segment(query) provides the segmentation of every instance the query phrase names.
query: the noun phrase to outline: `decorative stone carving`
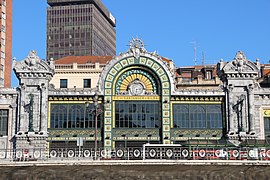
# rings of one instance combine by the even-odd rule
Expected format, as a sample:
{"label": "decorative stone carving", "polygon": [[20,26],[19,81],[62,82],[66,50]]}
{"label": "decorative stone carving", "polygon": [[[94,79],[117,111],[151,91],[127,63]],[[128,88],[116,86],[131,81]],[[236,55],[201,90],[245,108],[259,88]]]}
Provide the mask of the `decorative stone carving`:
{"label": "decorative stone carving", "polygon": [[139,58],[141,53],[145,53],[146,51],[146,49],[144,47],[144,42],[140,39],[138,37],[136,38],[132,38],[132,39],[129,44],[130,47],[129,52],[132,52],[134,57],[137,59]]}
{"label": "decorative stone carving", "polygon": [[50,80],[54,74],[54,66],[53,62],[47,62],[40,59],[35,51],[30,51],[29,55],[22,61],[17,63],[14,58],[14,69],[15,73],[18,78],[20,83],[20,87],[18,89],[19,93],[18,106],[18,115],[17,120],[18,128],[18,132],[16,136],[16,149],[25,148],[45,148],[47,144],[46,140],[48,136],[47,130],[48,118],[48,85]]}
{"label": "decorative stone carving", "polygon": [[238,72],[242,72],[244,67],[246,71],[247,70],[246,65],[246,58],[243,52],[241,51],[237,52],[237,53],[233,61],[232,62],[232,63],[234,66],[237,71],[238,69]]}
{"label": "decorative stone carving", "polygon": [[135,79],[128,87],[128,89],[131,95],[136,95],[134,96],[139,95],[143,95],[145,91],[145,87],[144,87],[143,83],[140,82],[139,79]]}
{"label": "decorative stone carving", "polygon": [[246,96],[243,94],[242,94],[236,98],[238,98],[239,99],[235,102],[237,103],[233,105],[233,109],[237,116],[236,115],[237,119],[237,122],[238,132],[240,132],[244,130],[243,119],[243,111],[244,101],[246,100]]}
{"label": "decorative stone carving", "polygon": [[[32,50],[33,51],[30,51],[28,55],[23,61],[19,62],[16,61],[16,58],[13,59],[13,63],[14,71],[16,72],[22,72],[20,71],[27,72],[36,72],[35,76],[38,76],[38,73],[43,73],[47,71],[47,72],[51,72],[52,76],[54,73],[54,62],[48,61],[50,62],[45,62],[45,61],[40,59],[37,54],[36,51]],[[17,74],[19,73],[15,73]]]}
{"label": "decorative stone carving", "polygon": [[243,74],[245,74],[241,76],[248,77],[250,77],[251,76],[247,74],[254,74],[257,78],[259,71],[259,69],[257,65],[257,61],[256,63],[250,62],[252,61],[247,60],[243,52],[242,51],[238,51],[235,57],[231,62],[225,63],[222,61],[219,62],[217,72],[218,70],[218,74],[221,78],[224,73],[229,74],[234,74],[232,77],[240,77],[240,78],[242,77],[235,74]]}
{"label": "decorative stone carving", "polygon": [[225,87],[227,88],[226,95],[227,99],[226,106],[226,114],[227,120],[226,124],[228,124],[227,129],[228,134],[227,135],[229,139],[233,143],[237,145],[241,143],[242,140],[255,138],[259,135],[259,131],[255,129],[256,125],[254,113],[254,90],[260,89],[258,81],[260,70],[259,62],[257,61],[254,63],[248,60],[247,59],[242,51],[236,53],[235,58],[231,61],[226,63],[223,61],[219,62],[217,67],[217,71],[220,78],[223,82]]}
{"label": "decorative stone carving", "polygon": [[[104,84],[106,80],[107,75],[109,74],[111,69],[118,63],[122,60],[135,57],[135,59],[142,58],[149,59],[164,68],[165,73],[168,75],[169,80],[171,87],[171,94],[176,91],[176,82],[175,73],[170,69],[169,65],[163,66],[164,62],[160,56],[158,56],[156,52],[150,53],[152,52],[147,52],[144,46],[144,42],[140,39],[136,38],[132,38],[132,39],[129,44],[130,47],[126,53],[121,53],[117,56],[113,57],[112,60],[107,63],[100,75],[100,77],[98,83],[99,90],[103,95],[105,87]],[[138,62],[142,64],[144,63]]]}

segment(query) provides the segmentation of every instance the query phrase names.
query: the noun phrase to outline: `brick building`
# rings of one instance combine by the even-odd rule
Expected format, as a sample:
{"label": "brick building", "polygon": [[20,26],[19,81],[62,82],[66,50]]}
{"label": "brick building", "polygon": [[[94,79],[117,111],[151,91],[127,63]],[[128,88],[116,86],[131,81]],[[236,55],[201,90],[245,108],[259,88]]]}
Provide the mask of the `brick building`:
{"label": "brick building", "polygon": [[2,0],[0,1],[1,13],[1,33],[0,31],[1,37],[1,43],[0,41],[1,48],[1,52],[0,71],[0,87],[10,87],[11,85],[11,80],[12,50],[12,0]]}

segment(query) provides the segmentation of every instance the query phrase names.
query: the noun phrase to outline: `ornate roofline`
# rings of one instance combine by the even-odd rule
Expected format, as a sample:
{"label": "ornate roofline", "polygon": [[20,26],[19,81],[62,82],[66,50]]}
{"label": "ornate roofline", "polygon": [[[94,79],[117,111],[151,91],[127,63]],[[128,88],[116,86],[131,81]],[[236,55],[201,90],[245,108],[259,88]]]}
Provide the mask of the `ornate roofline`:
{"label": "ornate roofline", "polygon": [[175,92],[176,88],[175,74],[171,70],[167,62],[164,62],[161,57],[155,52],[147,52],[145,48],[144,49],[144,44],[141,39],[135,38],[134,38],[130,41],[129,45],[130,47],[126,53],[120,53],[118,56],[114,56],[111,61],[108,62],[104,68],[100,76],[98,84],[99,90],[103,95],[104,91],[104,85],[105,79],[112,67],[123,59],[133,57],[136,59],[143,58],[147,58],[152,59],[164,68],[165,71],[168,76],[171,86],[171,93]]}
{"label": "ornate roofline", "polygon": [[36,52],[37,51],[31,50],[33,51],[30,51],[27,57],[23,60],[19,62],[16,61],[16,58],[13,59],[13,70],[14,70],[17,77],[19,78],[23,76],[24,77],[43,77],[49,75],[51,78],[54,74],[54,68],[55,70],[54,62],[52,61],[47,61],[47,62],[39,58]]}
{"label": "ornate roofline", "polygon": [[247,59],[243,52],[242,51],[238,51],[236,54],[235,58],[233,60],[229,62],[225,62],[222,60],[218,63],[217,70],[217,74],[218,74],[220,78],[224,80],[224,79],[226,75],[226,78],[236,79],[245,77],[246,78],[254,79],[258,77],[260,70],[260,64],[258,60],[254,63]]}

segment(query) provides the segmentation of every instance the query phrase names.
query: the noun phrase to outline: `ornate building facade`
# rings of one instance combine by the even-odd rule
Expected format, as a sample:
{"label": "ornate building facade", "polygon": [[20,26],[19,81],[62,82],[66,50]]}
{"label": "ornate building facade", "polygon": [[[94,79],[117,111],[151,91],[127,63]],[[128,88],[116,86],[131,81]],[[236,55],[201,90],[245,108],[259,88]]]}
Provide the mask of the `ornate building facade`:
{"label": "ornate building facade", "polygon": [[[5,122],[4,128],[0,129],[2,134],[0,141],[4,148],[23,149],[34,149],[31,156],[57,156],[57,149],[64,148],[70,157],[74,155],[73,149],[79,146],[87,152],[93,148],[100,148],[108,152],[114,149],[140,147],[148,143],[164,145],[199,146],[229,146],[238,147],[248,142],[267,145],[267,140],[270,134],[270,92],[268,79],[269,65],[262,65],[258,61],[252,62],[246,58],[243,52],[239,51],[233,60],[228,62],[221,61],[216,65],[185,67],[175,68],[172,60],[164,58],[153,52],[147,52],[142,41],[138,38],[130,40],[130,47],[126,53],[121,53],[117,56],[89,57],[68,57],[54,61],[45,62],[39,59],[36,52],[32,51],[27,58],[19,62],[14,61],[14,70],[19,80],[20,85],[17,89],[1,90],[1,125]],[[43,151],[34,151],[39,148]]]}

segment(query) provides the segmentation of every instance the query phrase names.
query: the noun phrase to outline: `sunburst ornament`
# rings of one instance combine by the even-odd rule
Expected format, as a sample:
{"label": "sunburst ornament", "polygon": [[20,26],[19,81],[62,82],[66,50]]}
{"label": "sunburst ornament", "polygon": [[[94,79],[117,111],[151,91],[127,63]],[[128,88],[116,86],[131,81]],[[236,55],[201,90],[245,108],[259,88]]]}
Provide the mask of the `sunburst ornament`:
{"label": "sunburst ornament", "polygon": [[133,95],[137,94],[131,93],[130,88],[133,83],[138,84],[138,82],[140,83],[143,88],[138,88],[138,90],[139,90],[143,89],[145,94],[152,93],[156,94],[157,92],[157,83],[154,79],[148,72],[136,69],[131,70],[127,71],[120,76],[117,81],[116,86],[116,92],[121,94],[127,92],[129,93],[127,94],[135,94]]}

